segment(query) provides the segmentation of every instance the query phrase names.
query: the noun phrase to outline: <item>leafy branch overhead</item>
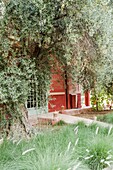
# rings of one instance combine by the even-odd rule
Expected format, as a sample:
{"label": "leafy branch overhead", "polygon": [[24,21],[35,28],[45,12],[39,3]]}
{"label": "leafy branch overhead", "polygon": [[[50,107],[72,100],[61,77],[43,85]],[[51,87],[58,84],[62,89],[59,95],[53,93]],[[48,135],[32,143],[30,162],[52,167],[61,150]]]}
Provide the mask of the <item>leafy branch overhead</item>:
{"label": "leafy branch overhead", "polygon": [[[106,83],[112,83],[112,75],[108,72],[109,68],[112,72],[113,67],[110,63],[112,60],[113,41],[112,43],[113,18],[112,1],[100,1],[102,0],[95,1],[75,0],[53,0],[49,1],[45,0],[25,0],[27,1],[19,0],[3,0],[0,4],[0,68],[0,103],[8,103],[12,102],[23,103],[26,101],[28,94],[29,80],[34,76],[38,97],[40,93],[45,94],[49,89],[51,75],[51,71],[55,66],[57,60],[61,69],[66,69],[67,75],[75,81],[83,85],[85,89],[93,87],[95,82],[103,83],[104,79],[106,79]],[[42,88],[39,88],[41,84]]]}

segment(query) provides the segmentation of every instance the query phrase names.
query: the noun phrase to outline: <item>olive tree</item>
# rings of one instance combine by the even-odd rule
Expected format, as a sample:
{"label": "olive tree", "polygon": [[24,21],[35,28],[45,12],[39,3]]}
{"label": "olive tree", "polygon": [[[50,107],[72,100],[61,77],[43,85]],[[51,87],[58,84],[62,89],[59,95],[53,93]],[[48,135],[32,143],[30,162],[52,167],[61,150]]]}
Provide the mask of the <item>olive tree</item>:
{"label": "olive tree", "polygon": [[[35,83],[36,97],[36,107],[44,107],[48,98],[48,92],[50,87],[51,73],[56,67],[56,63],[58,63],[60,68],[64,74],[63,75],[67,74],[68,78],[83,85],[84,89],[90,89],[94,87],[94,84],[99,82],[101,85],[107,73],[107,79],[111,79],[105,68],[110,68],[108,63],[112,61],[112,1],[103,1],[99,0],[97,1],[83,0],[82,2],[79,0],[49,0],[51,1],[43,0],[25,0],[27,1],[19,0],[2,0],[0,10],[0,105],[2,109],[1,114],[1,121],[5,114],[9,130],[11,124],[10,120],[19,121],[23,126],[26,132],[26,123],[22,119],[25,115],[26,109],[24,105],[28,97],[31,80],[33,79]],[[100,75],[99,69],[101,69],[101,73]]]}

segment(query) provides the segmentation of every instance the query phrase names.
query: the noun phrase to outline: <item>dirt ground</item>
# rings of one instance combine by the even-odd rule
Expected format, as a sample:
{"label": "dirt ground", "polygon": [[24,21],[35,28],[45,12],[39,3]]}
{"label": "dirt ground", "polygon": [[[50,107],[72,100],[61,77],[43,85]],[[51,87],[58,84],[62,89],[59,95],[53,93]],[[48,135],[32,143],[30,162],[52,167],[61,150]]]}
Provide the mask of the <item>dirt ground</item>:
{"label": "dirt ground", "polygon": [[82,113],[78,115],[78,114],[74,116],[77,116],[86,118],[95,120],[97,116],[101,115],[110,114],[108,113],[113,113],[113,110],[103,110],[101,111],[93,111],[85,113]]}
{"label": "dirt ground", "polygon": [[106,114],[113,113],[113,110],[105,110],[101,111],[93,111],[85,113],[82,113],[78,115],[74,115],[77,116],[86,118],[93,119],[93,120],[96,119],[97,116],[100,115],[105,115]]}

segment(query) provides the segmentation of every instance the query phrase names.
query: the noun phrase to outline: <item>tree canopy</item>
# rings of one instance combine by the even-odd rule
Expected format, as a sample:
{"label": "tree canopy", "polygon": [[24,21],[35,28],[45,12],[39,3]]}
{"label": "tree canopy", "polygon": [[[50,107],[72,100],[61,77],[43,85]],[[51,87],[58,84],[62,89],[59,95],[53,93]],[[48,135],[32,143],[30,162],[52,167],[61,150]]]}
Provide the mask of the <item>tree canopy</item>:
{"label": "tree canopy", "polygon": [[69,78],[73,78],[77,82],[83,85],[84,89],[90,89],[94,87],[95,83],[103,84],[107,87],[110,82],[112,85],[112,72],[113,68],[112,63],[112,53],[113,49],[112,47],[113,43],[112,38],[113,18],[113,10],[112,8],[113,2],[109,0],[89,0],[85,1],[75,0],[35,0],[1,0],[0,11],[1,14],[0,19],[0,103],[4,103],[10,107],[14,104],[19,105],[17,104],[24,103],[27,99],[30,79],[34,78],[36,85],[37,99],[40,93],[45,94],[49,88],[51,76],[51,71],[54,67],[57,59],[62,69],[66,69]]}

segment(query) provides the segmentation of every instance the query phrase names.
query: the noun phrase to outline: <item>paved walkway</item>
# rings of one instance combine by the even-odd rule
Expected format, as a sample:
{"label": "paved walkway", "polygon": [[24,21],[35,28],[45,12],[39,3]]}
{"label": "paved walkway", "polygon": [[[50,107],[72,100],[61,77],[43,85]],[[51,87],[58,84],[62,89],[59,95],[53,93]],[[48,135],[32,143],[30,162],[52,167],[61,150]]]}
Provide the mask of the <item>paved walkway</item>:
{"label": "paved walkway", "polygon": [[46,113],[48,114],[33,115],[29,115],[29,120],[32,125],[38,124],[37,123],[39,118],[40,119],[46,119],[53,120],[53,119],[59,120],[63,120],[65,123],[70,124],[75,124],[81,121],[82,121],[87,125],[89,125],[93,123],[97,123],[99,125],[103,127],[110,127],[112,126],[113,128],[113,125],[106,123],[105,123],[98,121],[84,118],[76,116],[72,116],[64,114],[61,114],[57,113],[57,117],[55,118],[54,118],[54,114],[52,113]]}

